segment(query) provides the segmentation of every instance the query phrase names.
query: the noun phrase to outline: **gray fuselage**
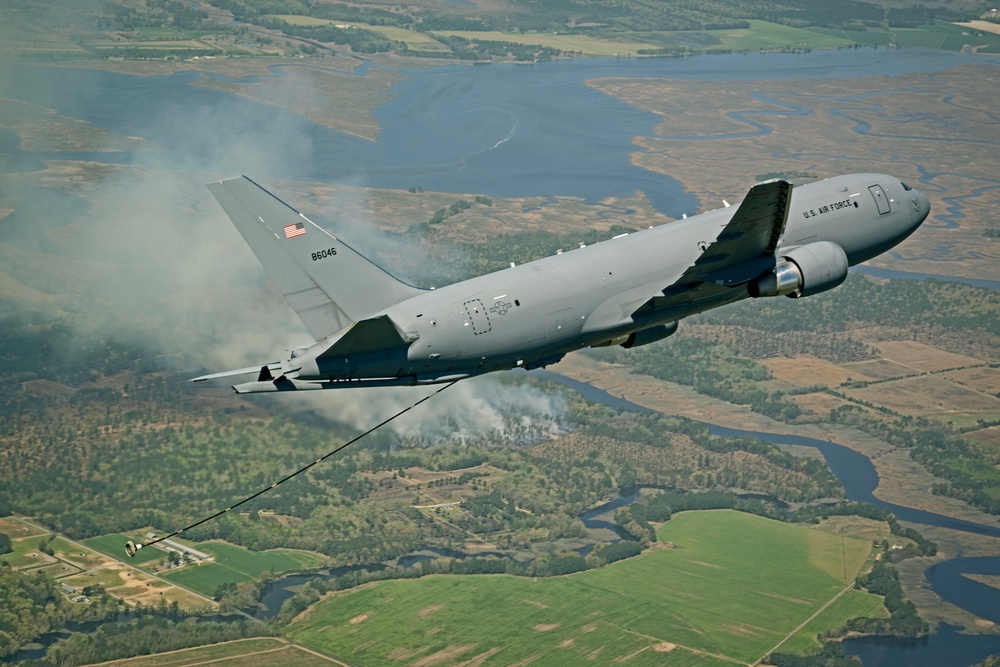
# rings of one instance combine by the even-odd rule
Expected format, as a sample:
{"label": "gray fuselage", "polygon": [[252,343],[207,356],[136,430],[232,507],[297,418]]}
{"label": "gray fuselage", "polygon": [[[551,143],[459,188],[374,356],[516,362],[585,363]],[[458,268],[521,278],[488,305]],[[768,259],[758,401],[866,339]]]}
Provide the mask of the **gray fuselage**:
{"label": "gray fuselage", "polygon": [[[383,311],[413,343],[395,350],[345,356],[321,356],[330,344],[324,339],[285,364],[296,367],[298,380],[318,381],[399,380],[407,377],[410,383],[436,382],[515,367],[531,368],[553,363],[569,352],[608,341],[749,297],[746,285],[725,287],[637,315],[636,310],[673,283],[718,236],[736,209],[727,207],[672,222],[418,294]],[[819,241],[830,241],[842,247],[851,266],[889,250],[913,232],[930,211],[926,197],[894,177],[878,174],[856,174],[832,178],[794,188],[786,225],[775,254],[779,259],[785,250]]]}

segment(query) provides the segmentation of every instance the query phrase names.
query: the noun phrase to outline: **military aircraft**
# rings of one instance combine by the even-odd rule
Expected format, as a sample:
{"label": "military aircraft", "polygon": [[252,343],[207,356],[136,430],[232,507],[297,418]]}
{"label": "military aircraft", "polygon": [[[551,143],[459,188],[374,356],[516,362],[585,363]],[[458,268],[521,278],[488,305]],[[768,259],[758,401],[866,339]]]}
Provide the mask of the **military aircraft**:
{"label": "military aircraft", "polygon": [[848,267],[881,254],[907,238],[926,218],[930,209],[927,196],[896,178],[880,174],[852,174],[795,187],[780,179],[754,185],[741,203],[579,248],[436,289],[420,289],[395,279],[344,242],[244,176],[212,183],[208,187],[317,342],[293,351],[283,360],[199,377],[195,381],[256,373],[258,379],[232,386],[239,393],[445,383],[500,370],[542,368],[581,348],[617,345],[629,348],[656,342],[673,334],[682,318],[750,297],[805,297],[837,287],[846,279]]}

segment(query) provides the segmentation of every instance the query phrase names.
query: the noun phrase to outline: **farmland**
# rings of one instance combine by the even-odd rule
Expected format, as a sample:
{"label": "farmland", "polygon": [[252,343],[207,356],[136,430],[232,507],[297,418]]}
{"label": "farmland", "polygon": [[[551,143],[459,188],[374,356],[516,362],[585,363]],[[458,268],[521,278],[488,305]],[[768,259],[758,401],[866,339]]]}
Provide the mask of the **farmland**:
{"label": "farmland", "polygon": [[[915,184],[918,174],[930,174],[923,183],[934,200],[935,213],[944,216],[948,199],[964,205],[965,217],[948,217],[957,225],[929,224],[903,248],[901,258],[880,258],[881,265],[914,270],[996,277],[994,241],[985,239],[1000,190],[983,189],[980,176],[991,163],[987,141],[966,141],[961,151],[921,151],[926,139],[947,140],[981,126],[976,115],[988,112],[994,75],[982,65],[934,74],[881,79],[855,79],[848,90],[841,81],[822,79],[804,86],[801,82],[768,82],[766,91],[745,82],[636,81],[615,87],[599,79],[591,85],[661,114],[665,118],[657,136],[639,139],[632,159],[673,173],[706,205],[717,206],[721,197],[741,196],[754,173],[787,169],[789,173],[813,172],[818,178],[840,171],[868,169],[898,173]],[[11,381],[11,428],[5,436],[5,475],[10,480],[14,509],[31,513],[62,531],[85,526],[84,535],[126,530],[150,523],[180,525],[175,517],[207,513],[248,485],[257,488],[256,475],[293,467],[303,449],[325,447],[326,439],[315,439],[299,418],[291,427],[267,407],[201,388],[196,394],[152,382],[161,378],[171,350],[159,348],[148,355],[112,345],[106,358],[84,359],[86,372],[73,375],[63,368],[25,364],[29,371]],[[535,664],[590,661],[598,664],[620,658],[656,664],[716,664],[753,659],[779,643],[780,637],[769,635],[772,614],[789,637],[780,650],[793,652],[815,650],[817,630],[833,628],[851,616],[881,613],[880,600],[852,590],[844,593],[798,631],[789,619],[804,608],[818,610],[824,594],[793,582],[794,593],[777,592],[794,600],[776,600],[752,587],[768,616],[767,622],[745,616],[748,604],[741,586],[752,580],[741,564],[719,559],[714,550],[729,552],[731,543],[743,540],[740,531],[715,532],[712,544],[702,544],[682,531],[687,515],[678,515],[665,529],[681,531],[667,538],[678,548],[656,548],[640,557],[584,574],[539,581],[500,577],[430,578],[418,582],[386,583],[333,598],[346,601],[376,593],[417,586],[424,598],[404,606],[400,617],[414,616],[418,623],[446,620],[457,625],[478,610],[466,598],[498,608],[495,612],[515,616],[523,609],[532,613],[533,624],[523,624],[515,617],[506,644],[526,644],[523,654],[515,656],[486,639],[463,637],[440,625],[424,625],[403,637],[408,646],[361,645],[385,632],[385,610],[406,601],[402,594],[390,603],[362,605],[341,624],[350,637],[374,632],[347,649],[349,654],[404,664],[417,660],[447,663],[480,657],[484,662],[539,658]],[[556,462],[536,474],[520,463],[517,447],[505,447],[514,453],[490,454],[506,465],[517,463],[513,472],[484,463],[474,470],[490,474],[465,484],[452,479],[463,471],[417,465],[405,457],[388,457],[381,469],[359,454],[359,473],[312,479],[320,492],[291,491],[267,497],[275,506],[262,505],[259,524],[235,515],[222,524],[232,532],[197,535],[198,540],[214,536],[263,549],[258,537],[269,537],[266,546],[336,547],[330,557],[372,563],[425,546],[450,546],[469,551],[476,545],[493,550],[532,539],[535,558],[553,549],[570,548],[560,530],[572,535],[573,522],[588,502],[612,491],[623,470],[618,461],[655,460],[642,471],[663,477],[675,461],[685,462],[707,482],[687,482],[699,488],[719,485],[720,459],[683,439],[656,432],[659,437],[658,448],[643,443],[615,442],[619,432],[606,443],[586,440],[584,432],[561,433],[534,451],[566,456],[565,477],[553,475]],[[870,349],[871,358],[823,356],[820,344],[832,336],[805,330],[813,318],[801,315],[800,329],[776,335],[764,330],[757,337],[787,348],[762,354],[739,337],[742,325],[685,322],[673,346],[690,333],[705,337],[705,350],[721,340],[744,359],[770,369],[774,376],[759,383],[768,392],[782,391],[806,413],[801,420],[777,425],[749,408],[698,393],[695,388],[652,377],[629,376],[626,365],[601,365],[602,381],[595,383],[643,403],[658,402],[660,409],[709,420],[721,415],[719,423],[768,430],[801,431],[857,446],[867,444],[881,452],[890,446],[855,430],[820,421],[833,410],[846,407],[847,414],[928,417],[938,423],[974,428],[979,420],[992,422],[998,414],[995,334],[975,337],[956,331],[953,309],[924,308],[923,323],[911,327],[893,310],[851,326],[836,336]],[[383,54],[348,78],[358,62],[347,48],[338,55],[318,55],[307,42],[280,39],[275,33],[255,30],[238,37],[235,33],[221,41],[193,30],[180,34],[161,27],[139,27],[116,36],[101,28],[82,42],[90,53],[103,56],[180,58],[232,49],[233,40],[240,40],[239,49],[315,56],[307,60],[232,58],[183,63],[106,61],[87,65],[128,73],[164,74],[194,69],[224,76],[204,76],[198,84],[280,106],[355,135],[377,139],[379,127],[370,110],[389,98],[391,87],[413,61]],[[195,547],[215,554],[215,561],[173,569],[158,577],[116,562],[60,537],[50,542],[54,557],[39,551],[48,534],[9,518],[0,523],[0,531],[12,534],[16,552],[7,555],[19,574],[40,572],[78,589],[97,585],[132,604],[179,601],[185,610],[214,604],[178,586],[182,585],[211,596],[222,583],[248,581],[264,572],[313,567],[323,562],[302,552],[249,552],[224,543],[199,543]],[[632,195],[591,203],[564,197],[497,198],[491,206],[476,207],[427,232],[402,239],[411,265],[436,264],[412,249],[455,243],[452,266],[460,266],[468,254],[468,270],[486,268],[484,264],[546,252],[534,234],[541,230],[552,234],[546,242],[574,248],[554,234],[591,233],[603,240],[615,223],[640,228],[665,222],[640,191]],[[894,39],[891,33],[800,30],[754,20],[750,28],[677,33],[630,31],[615,34],[559,35],[544,31],[466,33],[469,39],[540,43],[580,53],[631,53],[637,48],[684,47],[689,43],[711,48],[762,50],[788,47],[805,49],[861,42],[885,44]],[[338,184],[283,181],[279,187],[313,210],[337,207],[401,233],[462,197],[472,199],[476,193],[381,191]],[[24,102],[7,100],[4,127],[20,136],[23,151],[138,150],[147,140],[113,133]],[[88,285],[100,275],[117,272],[109,256],[89,264],[66,262],[66,257],[77,259],[71,248],[63,255],[40,253],[28,259],[8,248],[3,251],[11,267],[0,279],[12,300],[50,304],[54,310],[77,300],[58,301],[67,285]],[[134,171],[131,166],[80,162],[70,157],[48,163],[48,169],[11,178],[39,187],[71,190],[94,205],[93,214],[51,233],[49,239],[59,246],[80,233],[78,227],[103,224],[114,217],[117,183]],[[814,584],[828,582],[830,589],[843,591],[856,560],[821,556],[839,550],[839,536],[808,537],[809,549],[781,532],[768,551],[749,555],[747,562],[777,560],[782,565],[781,576],[797,576],[784,560],[805,563]],[[901,504],[938,503],[933,509],[969,511],[958,499],[930,495],[932,477],[903,449],[875,460],[881,476],[879,493]],[[463,521],[470,513],[457,504],[483,495],[494,488],[508,496],[517,528],[480,536]],[[184,656],[190,662],[226,660],[228,664],[313,664],[313,659],[290,645],[263,644]],[[204,331],[171,309],[202,308],[207,303],[188,291],[164,298],[163,325],[151,319],[149,327],[180,332]],[[414,51],[447,53],[448,49],[428,34],[398,26],[378,26],[354,22]],[[659,600],[677,592],[695,597],[728,595],[733,590],[732,609],[720,609],[711,628],[688,607],[683,595],[663,605]],[[245,285],[239,291],[205,290],[225,295],[226,307],[215,310],[211,319],[237,311],[237,304],[259,301],[260,294]],[[750,141],[716,136],[745,131],[750,113],[771,131]],[[94,539],[90,544],[118,559],[126,536],[115,533]],[[949,27],[896,32],[908,39],[960,38]],[[167,175],[164,179],[183,192],[203,192],[200,173],[190,176]],[[164,569],[167,553],[151,547],[140,551],[139,568]],[[1000,447],[1000,428],[983,428],[968,435],[986,449]],[[919,469],[918,483],[885,473],[894,460]],[[589,596],[606,605],[607,615],[580,619],[575,606],[590,604]],[[74,308],[71,319],[86,315],[115,322],[103,308]],[[30,349],[56,349],[43,331],[32,331]],[[330,488],[350,488],[345,479],[369,495],[359,498],[330,493]],[[115,493],[125,479],[148,492],[124,497]],[[54,48],[47,41],[15,45],[27,54]],[[972,295],[964,307],[969,313],[982,312],[983,298]],[[868,123],[872,134],[856,138],[850,129],[857,123]],[[295,21],[301,25],[326,25],[331,22],[305,16]],[[0,202],[2,215],[22,205],[22,200]],[[687,134],[713,139],[702,143],[671,138]],[[565,365],[588,359],[573,354],[556,371],[570,373]],[[30,361],[30,354],[10,345],[13,358]],[[547,503],[542,510],[527,508],[520,498]],[[864,542],[884,533],[884,527],[871,526]],[[340,630],[317,628],[314,633],[324,640]],[[539,596],[518,597],[513,590],[540,590]],[[426,599],[439,593],[455,593],[455,600]],[[809,111],[801,115],[786,113],[790,104]],[[584,461],[577,446],[581,442],[591,449]],[[913,587],[915,594],[931,597],[930,589]],[[196,203],[194,219],[210,210]],[[567,617],[553,619],[539,604]],[[485,623],[488,628],[503,624],[504,616]],[[780,300],[787,312],[803,307]],[[158,468],[147,480],[143,464]],[[915,170],[918,164],[938,167],[930,172]],[[523,637],[533,638],[545,645],[534,648]],[[32,499],[26,492],[32,488],[45,490]],[[804,153],[789,154],[791,146],[803,146]],[[730,458],[744,460],[747,453],[738,450]],[[156,396],[144,387],[164,386]],[[796,349],[803,337],[816,339]],[[135,314],[121,314],[123,326]],[[646,394],[640,398],[633,396],[637,386]],[[770,471],[755,481],[774,479]],[[733,572],[742,572],[744,579],[732,580]],[[894,299],[898,303],[923,303],[908,299]],[[773,311],[758,321],[775,320]],[[912,109],[924,110],[926,116],[912,115]],[[126,303],[106,297],[101,303]],[[439,638],[450,643],[429,647]],[[626,595],[638,607],[629,610]],[[170,223],[178,217],[171,205]],[[909,563],[912,572],[925,567]],[[587,612],[605,611],[590,605]],[[48,463],[58,459],[58,471]],[[954,295],[964,300],[967,290]],[[731,485],[753,491],[750,485]],[[477,68],[481,73],[499,68]],[[158,181],[164,175],[151,170]],[[388,514],[389,524],[378,521]],[[683,581],[672,578],[683,572]]]}
{"label": "farmland", "polygon": [[[120,556],[124,554],[125,543],[132,538],[122,534],[110,534],[88,539],[84,543],[97,550],[107,554]],[[138,565],[142,565],[166,556],[166,552],[154,546],[139,549],[129,562]]]}
{"label": "farmland", "polygon": [[7,534],[12,539],[16,540],[21,538],[34,536],[44,534],[46,531],[36,525],[24,522],[14,517],[5,517],[0,519],[0,532]]}
{"label": "farmland", "polygon": [[46,538],[44,535],[39,537],[25,538],[14,542],[14,549],[12,553],[4,555],[3,558],[13,569],[23,569],[55,564],[56,560],[52,557],[40,552],[39,548],[41,544]]}
{"label": "farmland", "polygon": [[719,39],[722,48],[738,51],[759,50],[774,50],[788,47],[799,48],[834,48],[848,46],[854,41],[847,36],[839,36],[810,29],[795,28],[759,20],[752,20],[748,29],[722,30],[710,32]]}
{"label": "farmland", "polygon": [[431,36],[417,31],[389,25],[373,25],[351,21],[337,21],[301,15],[269,15],[268,18],[277,19],[294,26],[343,26],[347,25],[379,33],[388,39],[406,44],[408,48],[415,51],[430,52],[438,51],[447,52],[449,48]]}
{"label": "farmland", "polygon": [[228,667],[312,667],[339,664],[332,660],[307,651],[280,638],[252,638],[134,658],[113,661],[105,663],[105,667],[179,667],[186,665],[222,662]]}
{"label": "farmland", "polygon": [[215,555],[217,563],[223,564],[228,568],[255,578],[266,570],[276,573],[284,572],[295,569],[304,569],[318,567],[325,563],[326,559],[319,555],[313,553],[288,549],[277,549],[260,552],[253,552],[241,547],[222,543],[213,542],[198,545],[200,548]]}
{"label": "farmland", "polygon": [[[78,542],[46,532],[38,526],[15,517],[0,518],[0,531],[14,536],[12,553],[0,556],[12,569],[39,573],[67,587],[63,592],[69,598],[89,587],[98,586],[109,595],[132,605],[177,602],[184,610],[199,610],[213,607],[211,602],[191,592],[172,585],[148,573],[118,561],[115,555],[120,553],[127,536],[119,534],[113,534]],[[139,563],[147,564],[166,554],[153,547],[139,552],[146,557]]]}
{"label": "farmland", "polygon": [[[415,580],[385,582],[330,596],[289,628],[288,635],[306,645],[368,665],[389,664],[403,657],[435,660],[444,665],[477,658],[484,664],[506,664],[534,658],[548,664],[578,664],[586,658],[607,663],[630,656],[632,664],[713,665],[735,660],[745,662],[760,658],[846,587],[865,564],[871,546],[865,541],[841,536],[729,511],[681,513],[658,530],[658,539],[668,545],[628,561],[573,576],[534,580],[504,576],[468,577],[438,576]],[[879,598],[854,591],[849,598],[825,614],[840,616],[878,607]]]}
{"label": "farmland", "polygon": [[474,41],[489,41],[508,42],[525,45],[536,45],[558,49],[565,52],[580,53],[590,56],[613,56],[634,54],[643,49],[657,49],[659,44],[643,41],[605,39],[582,35],[569,35],[540,33],[516,34],[497,32],[469,31],[442,31],[436,34],[459,37]]}
{"label": "farmland", "polygon": [[162,575],[167,579],[208,596],[212,595],[221,584],[242,582],[258,577],[266,570],[276,574],[295,569],[305,569],[319,567],[327,560],[318,554],[287,549],[277,549],[260,552],[255,552],[239,547],[223,543],[214,542],[206,544],[198,544],[196,548],[214,554],[215,562],[191,565]]}
{"label": "farmland", "polygon": [[861,617],[878,618],[888,615],[881,600],[859,590],[850,590],[835,601],[780,646],[780,652],[805,655],[815,653],[822,647],[816,636],[827,629],[841,626],[850,619]]}

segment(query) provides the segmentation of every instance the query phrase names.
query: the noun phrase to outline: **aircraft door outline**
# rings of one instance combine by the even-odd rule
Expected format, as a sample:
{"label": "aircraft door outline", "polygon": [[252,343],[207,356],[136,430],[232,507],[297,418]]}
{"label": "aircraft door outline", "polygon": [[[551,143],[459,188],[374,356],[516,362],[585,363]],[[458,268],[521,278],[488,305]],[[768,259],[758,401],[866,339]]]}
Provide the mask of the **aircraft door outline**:
{"label": "aircraft door outline", "polygon": [[891,210],[889,200],[884,191],[880,185],[873,185],[868,188],[875,200],[878,211],[880,215],[889,213]]}
{"label": "aircraft door outline", "polygon": [[477,298],[465,301],[463,305],[474,335],[478,336],[489,332],[493,329],[488,313],[481,300]]}

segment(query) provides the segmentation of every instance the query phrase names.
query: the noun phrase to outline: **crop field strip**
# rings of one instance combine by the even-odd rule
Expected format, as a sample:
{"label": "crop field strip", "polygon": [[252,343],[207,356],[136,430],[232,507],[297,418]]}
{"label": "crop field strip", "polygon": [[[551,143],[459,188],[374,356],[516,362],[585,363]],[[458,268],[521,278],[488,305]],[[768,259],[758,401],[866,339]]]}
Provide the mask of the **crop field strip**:
{"label": "crop field strip", "polygon": [[586,35],[555,35],[539,33],[516,34],[499,32],[469,31],[437,31],[433,34],[445,36],[455,36],[474,41],[488,41],[509,42],[526,45],[535,45],[554,48],[570,52],[578,52],[593,56],[611,56],[633,54],[642,49],[657,49],[658,45],[650,42],[603,39]]}
{"label": "crop field strip", "polygon": [[[124,555],[124,546],[129,537],[122,534],[109,534],[82,541],[86,545],[101,552],[117,558]],[[141,565],[166,556],[166,552],[156,547],[151,547],[147,549],[140,550],[132,560],[130,564]]]}
{"label": "crop field strip", "polygon": [[22,521],[14,516],[0,518],[0,531],[6,534],[14,541],[24,538],[46,534],[46,531],[32,524]]}
{"label": "crop field strip", "polygon": [[200,664],[222,664],[228,667],[267,667],[271,665],[278,667],[309,667],[336,664],[333,660],[311,653],[280,638],[253,638],[222,643],[103,663],[103,667],[178,667]]}
{"label": "crop field strip", "polygon": [[57,562],[55,558],[40,552],[39,547],[47,538],[47,534],[42,534],[13,541],[13,552],[5,555],[1,558],[8,562],[12,569],[28,569],[53,564]]}

